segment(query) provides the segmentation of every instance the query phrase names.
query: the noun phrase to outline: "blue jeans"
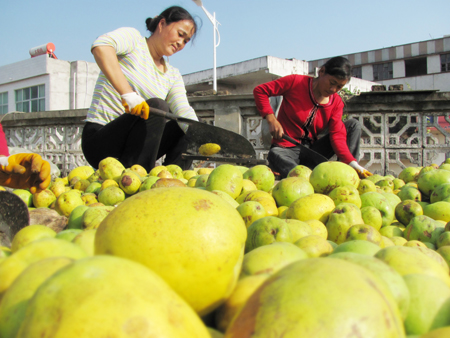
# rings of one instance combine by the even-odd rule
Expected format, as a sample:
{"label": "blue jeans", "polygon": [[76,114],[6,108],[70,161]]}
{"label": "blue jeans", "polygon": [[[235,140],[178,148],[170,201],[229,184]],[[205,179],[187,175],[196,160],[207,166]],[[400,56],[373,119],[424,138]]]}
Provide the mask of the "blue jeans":
{"label": "blue jeans", "polygon": [[[318,163],[313,162],[311,159],[302,156],[300,147],[296,146],[287,148],[278,146],[273,144],[268,154],[269,167],[275,172],[280,174],[281,178],[285,178],[294,167],[301,164],[313,169]],[[344,122],[347,132],[347,145],[351,154],[357,159],[359,159],[360,153],[361,125],[357,119],[349,119]],[[314,143],[310,148],[329,159],[335,154],[333,148],[332,148],[329,134],[328,133]]]}

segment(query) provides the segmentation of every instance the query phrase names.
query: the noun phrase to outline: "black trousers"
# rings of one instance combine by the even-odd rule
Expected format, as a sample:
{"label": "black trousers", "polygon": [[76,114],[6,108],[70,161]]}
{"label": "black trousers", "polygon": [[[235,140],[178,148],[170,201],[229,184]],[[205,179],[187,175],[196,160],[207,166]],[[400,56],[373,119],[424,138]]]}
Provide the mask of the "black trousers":
{"label": "black trousers", "polygon": [[[192,162],[182,160],[181,154],[186,151],[188,145],[185,134],[176,121],[170,120],[150,114],[148,120],[129,114],[124,114],[105,125],[94,123],[86,122],[83,130],[81,144],[84,155],[87,161],[93,168],[97,168],[100,161],[107,157],[117,158],[127,169],[135,164],[141,165],[148,171],[152,169],[159,158],[166,155],[163,165],[175,164],[184,169],[188,169]],[[146,101],[152,107],[169,112],[169,107],[163,99],[153,98]]]}
{"label": "black trousers", "polygon": [[[300,146],[286,148],[275,145],[273,145],[268,154],[269,167],[274,171],[280,174],[281,178],[285,178],[294,167],[301,164],[313,169],[315,167],[315,163],[311,162],[307,157],[302,156]],[[344,122],[347,132],[347,145],[351,154],[358,160],[360,155],[361,126],[358,120],[354,119],[349,119]],[[328,159],[330,159],[335,154],[330,142],[330,135],[326,134],[309,147]]]}

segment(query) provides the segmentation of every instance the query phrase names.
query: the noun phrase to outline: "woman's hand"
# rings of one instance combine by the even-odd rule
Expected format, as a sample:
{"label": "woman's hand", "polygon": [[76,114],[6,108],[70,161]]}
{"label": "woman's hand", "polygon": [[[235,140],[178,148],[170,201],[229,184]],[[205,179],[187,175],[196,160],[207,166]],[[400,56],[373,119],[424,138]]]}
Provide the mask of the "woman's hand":
{"label": "woman's hand", "polygon": [[51,169],[50,164],[42,158],[39,154],[31,153],[22,153],[18,154],[12,155],[8,157],[0,157],[0,185],[3,186],[19,189],[30,189],[30,193],[34,193],[45,189],[49,186],[51,179],[50,173]]}
{"label": "woman's hand", "polygon": [[281,139],[284,132],[283,128],[276,118],[275,115],[271,114],[266,116],[266,121],[268,122],[269,126],[269,131],[273,138],[278,140]]}

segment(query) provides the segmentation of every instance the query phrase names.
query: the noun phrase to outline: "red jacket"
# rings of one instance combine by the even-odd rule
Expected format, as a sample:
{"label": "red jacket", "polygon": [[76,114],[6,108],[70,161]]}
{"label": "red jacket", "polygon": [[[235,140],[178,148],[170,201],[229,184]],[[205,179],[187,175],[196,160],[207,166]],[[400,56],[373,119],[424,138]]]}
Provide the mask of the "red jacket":
{"label": "red jacket", "polygon": [[[260,114],[263,118],[270,114],[274,113],[270,105],[269,97],[274,96],[282,96],[283,98],[277,119],[283,128],[284,132],[291,137],[300,141],[306,139],[313,144],[318,139],[318,135],[328,128],[332,147],[339,160],[347,164],[357,160],[351,155],[346,142],[347,133],[342,118],[344,104],[338,94],[334,94],[329,98],[329,103],[322,105],[318,104],[315,99],[312,90],[312,84],[313,78],[301,75],[289,75],[267,83],[257,86],[253,91],[255,102]],[[293,147],[294,145],[288,141],[272,139],[272,142],[284,147]]]}
{"label": "red jacket", "polygon": [[0,155],[2,155],[9,156],[9,152],[6,139],[5,134],[3,130],[1,123],[0,126]]}

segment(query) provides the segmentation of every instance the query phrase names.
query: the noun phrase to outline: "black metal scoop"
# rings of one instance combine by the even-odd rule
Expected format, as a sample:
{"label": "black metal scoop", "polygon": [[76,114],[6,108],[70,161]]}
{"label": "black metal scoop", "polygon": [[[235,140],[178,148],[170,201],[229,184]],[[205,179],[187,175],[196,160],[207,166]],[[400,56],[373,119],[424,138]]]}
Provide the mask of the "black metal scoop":
{"label": "black metal scoop", "polygon": [[24,227],[29,225],[29,217],[28,208],[21,198],[11,192],[5,191],[0,191],[0,245],[10,247],[12,239],[18,231]]}

